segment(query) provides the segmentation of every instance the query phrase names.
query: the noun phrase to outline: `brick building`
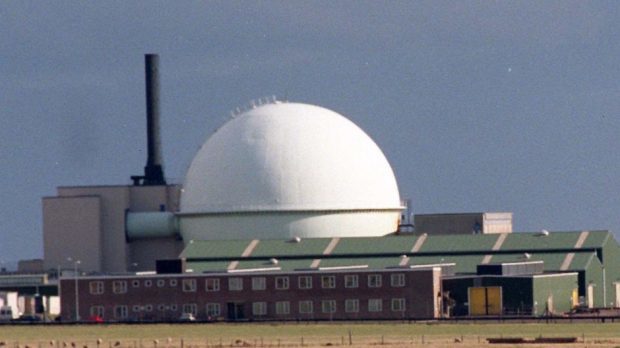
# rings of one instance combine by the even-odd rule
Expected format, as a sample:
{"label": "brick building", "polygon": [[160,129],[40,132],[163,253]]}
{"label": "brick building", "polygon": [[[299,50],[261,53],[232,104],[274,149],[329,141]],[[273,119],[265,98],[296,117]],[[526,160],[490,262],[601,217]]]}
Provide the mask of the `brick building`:
{"label": "brick building", "polygon": [[93,276],[62,279],[60,294],[63,321],[76,321],[76,303],[80,321],[97,316],[107,321],[167,321],[178,320],[185,313],[191,313],[198,320],[330,320],[436,318],[440,313],[440,268],[416,269],[406,268],[371,270],[360,267],[350,267],[286,272],[276,268],[251,271],[201,274],[164,274],[136,276]]}

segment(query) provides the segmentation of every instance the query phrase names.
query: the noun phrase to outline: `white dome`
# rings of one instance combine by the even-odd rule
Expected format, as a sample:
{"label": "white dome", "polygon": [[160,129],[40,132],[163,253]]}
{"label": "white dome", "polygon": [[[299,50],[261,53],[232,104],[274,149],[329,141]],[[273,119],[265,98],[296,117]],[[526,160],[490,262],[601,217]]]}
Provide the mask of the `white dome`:
{"label": "white dome", "polygon": [[[243,113],[229,121],[209,138],[196,155],[187,173],[181,198],[181,216],[189,216],[250,213],[258,218],[266,213],[274,213],[333,214],[339,212],[370,212],[374,214],[387,211],[397,219],[401,207],[397,185],[392,169],[381,151],[368,135],[346,118],[328,109],[310,105],[294,103],[274,103],[260,106]],[[217,238],[228,238],[239,234],[232,230],[208,232],[214,228],[207,223],[198,228],[207,239],[218,233],[228,234]],[[292,230],[288,218],[283,228],[286,235],[301,234]],[[390,224],[390,231],[379,231],[374,233],[381,235],[395,231],[397,220]],[[331,226],[331,233],[337,233],[341,226]],[[241,236],[254,232],[249,230],[240,232]],[[281,238],[278,231],[274,237]],[[309,231],[300,231],[307,236]],[[277,231],[277,225],[270,228]]]}

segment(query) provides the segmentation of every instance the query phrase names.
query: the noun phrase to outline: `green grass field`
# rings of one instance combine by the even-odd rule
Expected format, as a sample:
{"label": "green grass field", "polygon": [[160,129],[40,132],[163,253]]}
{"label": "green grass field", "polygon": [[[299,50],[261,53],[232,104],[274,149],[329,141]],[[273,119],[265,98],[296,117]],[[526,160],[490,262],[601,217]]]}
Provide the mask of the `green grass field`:
{"label": "green grass field", "polygon": [[[232,324],[128,325],[0,326],[0,347],[13,348],[17,346],[30,348],[71,347],[70,342],[74,342],[76,347],[130,347],[137,348],[160,347],[187,347],[249,346],[317,346],[349,344],[349,332],[353,345],[368,346],[382,344],[393,344],[402,345],[438,343],[446,344],[462,338],[465,343],[469,342],[471,346],[477,346],[488,337],[577,337],[581,340],[583,336],[593,344],[597,342],[611,344],[620,341],[620,323],[521,323],[499,324],[494,323],[432,324],[387,323],[344,323]],[[99,346],[96,339],[101,339]]]}

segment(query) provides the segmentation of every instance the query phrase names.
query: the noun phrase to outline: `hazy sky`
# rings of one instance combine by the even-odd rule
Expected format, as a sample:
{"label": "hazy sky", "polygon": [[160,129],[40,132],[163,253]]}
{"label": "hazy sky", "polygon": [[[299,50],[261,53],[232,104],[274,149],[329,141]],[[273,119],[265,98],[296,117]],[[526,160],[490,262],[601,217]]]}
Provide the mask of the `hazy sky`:
{"label": "hazy sky", "polygon": [[395,170],[402,197],[411,197],[415,213],[513,211],[515,231],[606,229],[620,232],[620,2],[591,1],[107,1],[0,1],[0,183],[0,261],[42,257],[41,197],[55,195],[56,186],[130,183],[130,175],[142,174],[146,158],[145,148],[144,53],[160,54],[164,162],[167,176],[181,182],[192,158],[207,136],[229,119],[229,111],[259,97],[275,95],[282,99],[321,105],[345,115],[367,132],[380,146]]}

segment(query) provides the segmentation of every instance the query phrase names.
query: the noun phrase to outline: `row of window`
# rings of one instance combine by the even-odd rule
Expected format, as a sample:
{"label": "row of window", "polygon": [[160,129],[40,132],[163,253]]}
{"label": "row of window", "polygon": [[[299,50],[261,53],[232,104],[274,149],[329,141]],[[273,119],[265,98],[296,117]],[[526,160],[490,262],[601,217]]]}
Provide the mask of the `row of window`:
{"label": "row of window", "polygon": [[[256,291],[267,290],[267,277],[251,277],[251,289]],[[230,277],[228,280],[228,291],[241,291],[244,287],[244,279],[240,277]],[[332,275],[320,276],[320,287],[324,289],[331,289],[336,288],[336,276]],[[290,288],[290,276],[277,276],[275,279],[274,289],[279,290],[286,290]],[[367,277],[367,286],[371,288],[377,288],[382,287],[382,274],[369,274]],[[405,287],[405,274],[402,273],[390,274],[390,285],[393,287]],[[299,276],[297,282],[298,289],[313,289],[313,276]],[[220,291],[220,278],[207,278],[205,281],[205,290],[208,292]],[[359,288],[359,275],[344,275],[344,288]],[[127,292],[127,281],[117,280],[112,282],[112,292],[116,294],[123,294]],[[89,285],[90,293],[94,295],[99,295],[104,293],[104,281],[91,281]],[[195,292],[197,288],[197,279],[182,279],[182,290],[185,292]],[[163,278],[156,281],[157,287],[163,287],[167,284]],[[173,287],[177,287],[177,279],[169,279],[169,286]],[[144,280],[144,287],[151,287],[153,284],[152,280]],[[140,287],[140,280],[132,280],[132,287]]]}
{"label": "row of window", "polygon": [[[290,314],[290,301],[279,301],[274,303],[273,310],[276,315],[286,315]],[[263,316],[268,314],[268,302],[252,302],[252,314],[255,316]],[[320,312],[329,314],[337,311],[337,300],[322,300],[320,303]],[[301,314],[314,314],[314,301],[310,300],[298,301],[298,312]],[[360,311],[360,303],[359,299],[346,299],[344,302],[344,311],[347,313],[356,313]],[[222,312],[220,303],[206,303],[206,316],[214,318],[220,316]],[[383,312],[383,299],[369,299],[367,302],[367,312]],[[406,303],[404,298],[393,298],[390,302],[390,309],[394,312],[402,312],[406,310]],[[125,319],[129,317],[129,307],[125,305],[118,305],[114,307],[114,318],[119,319]],[[183,304],[182,309],[182,313],[192,313],[195,317],[198,313],[198,306],[194,303]],[[104,317],[104,306],[97,305],[90,307],[90,315],[95,316]],[[147,305],[143,306],[135,305],[131,308],[134,313],[153,311],[153,305]],[[167,305],[161,304],[157,306],[157,311],[178,311],[177,304]]]}

